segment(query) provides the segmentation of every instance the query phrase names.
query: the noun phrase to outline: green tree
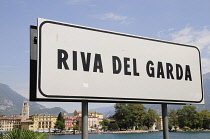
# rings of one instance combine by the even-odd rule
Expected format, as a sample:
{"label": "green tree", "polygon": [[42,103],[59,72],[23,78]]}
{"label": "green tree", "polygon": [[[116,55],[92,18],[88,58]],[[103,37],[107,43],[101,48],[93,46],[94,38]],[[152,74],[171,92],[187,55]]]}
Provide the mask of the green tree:
{"label": "green tree", "polygon": [[173,109],[171,110],[170,111],[168,115],[169,117],[169,124],[172,126],[177,127],[178,123],[178,118],[177,111]]}
{"label": "green tree", "polygon": [[79,128],[77,124],[74,124],[73,127],[73,132],[74,130],[73,134],[77,133],[76,132],[76,130],[80,129]]}
{"label": "green tree", "polygon": [[5,133],[4,134],[2,139],[46,139],[48,138],[48,134],[45,133],[41,133],[28,130],[20,129],[14,129]]}
{"label": "green tree", "polygon": [[168,124],[168,128],[171,132],[172,128],[172,126],[169,122]]}
{"label": "green tree", "polygon": [[75,117],[76,115],[77,117],[78,113],[75,109],[74,114]]}
{"label": "green tree", "polygon": [[78,130],[78,128],[79,130],[78,125],[74,124],[73,126],[73,130]]}
{"label": "green tree", "polygon": [[57,120],[55,124],[55,128],[62,130],[65,128],[65,122],[63,118],[61,111],[58,115]]}
{"label": "green tree", "polygon": [[202,123],[202,128],[207,129],[209,129],[210,121],[210,112],[206,109],[202,110],[199,114],[201,119],[200,123]]}
{"label": "green tree", "polygon": [[144,125],[147,126],[148,129],[154,125],[155,121],[157,121],[159,117],[158,118],[157,112],[153,109],[149,109],[147,113],[146,114],[144,121]]}
{"label": "green tree", "polygon": [[57,120],[55,124],[55,127],[58,129],[63,130],[65,128],[65,124],[61,121]]}
{"label": "green tree", "polygon": [[57,121],[65,122],[64,121],[63,116],[61,112],[58,114]]}
{"label": "green tree", "polygon": [[104,130],[107,130],[109,126],[110,122],[106,119],[101,119],[103,120],[98,123],[102,126],[103,131]]}
{"label": "green tree", "polygon": [[145,117],[146,113],[145,108],[142,104],[133,103],[129,103],[127,106],[128,111],[128,115],[126,115],[126,119],[128,119],[129,126],[135,130],[135,127],[138,126],[142,127],[143,125],[143,121]]}
{"label": "green tree", "polygon": [[119,129],[117,128],[119,128],[117,123],[110,123],[108,129],[112,131],[114,130],[115,131]]}
{"label": "green tree", "polygon": [[201,120],[200,116],[196,110],[196,107],[194,106],[184,106],[183,109],[178,109],[177,113],[178,117],[179,126],[182,128],[185,126],[189,127],[193,129],[194,128],[198,128],[200,126],[199,122],[200,124],[200,118]]}
{"label": "green tree", "polygon": [[124,129],[133,128],[134,130],[136,126],[143,126],[143,121],[145,117],[146,113],[145,108],[142,104],[132,103],[117,103],[115,106],[115,115],[114,113],[113,117],[116,121],[116,122],[119,127],[121,131],[122,127]]}
{"label": "green tree", "polygon": [[128,125],[128,119],[126,119],[126,117],[128,114],[129,113],[127,107],[127,103],[116,103],[114,107],[115,107],[115,115],[114,113],[113,117],[116,121],[121,131],[122,128],[127,129]]}

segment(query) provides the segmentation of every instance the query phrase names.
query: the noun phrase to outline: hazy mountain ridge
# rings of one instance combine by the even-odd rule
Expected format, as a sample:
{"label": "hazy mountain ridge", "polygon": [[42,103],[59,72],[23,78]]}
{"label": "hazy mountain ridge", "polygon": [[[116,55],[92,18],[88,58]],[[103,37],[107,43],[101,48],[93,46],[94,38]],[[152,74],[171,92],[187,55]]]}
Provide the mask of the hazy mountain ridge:
{"label": "hazy mountain ridge", "polygon": [[[8,115],[6,116],[15,115],[19,115],[21,112],[22,107],[22,103],[25,101],[29,101],[29,100],[19,94],[11,89],[9,86],[4,84],[0,83],[0,115]],[[53,108],[46,108],[46,107],[35,102],[31,102],[29,103],[30,109],[30,114],[47,114],[56,115],[60,112],[64,112],[67,113],[66,111],[61,108],[57,107]]]}
{"label": "hazy mountain ridge", "polygon": [[89,111],[95,111],[95,112],[103,114],[104,119],[105,118],[108,118],[114,114],[115,110],[114,106],[111,106],[107,107],[102,107],[94,109],[90,109]]}

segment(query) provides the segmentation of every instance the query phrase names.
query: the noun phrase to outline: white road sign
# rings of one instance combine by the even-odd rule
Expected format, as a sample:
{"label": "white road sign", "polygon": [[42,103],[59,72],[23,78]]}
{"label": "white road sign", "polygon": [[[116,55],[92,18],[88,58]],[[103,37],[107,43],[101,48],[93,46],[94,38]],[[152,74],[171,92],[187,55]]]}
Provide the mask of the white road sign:
{"label": "white road sign", "polygon": [[43,19],[38,19],[38,45],[37,68],[37,89],[35,97],[39,100],[66,100],[79,101],[83,100],[96,101],[118,101],[168,103],[200,103],[203,99],[200,53],[197,47],[141,37],[86,27],[64,23]]}

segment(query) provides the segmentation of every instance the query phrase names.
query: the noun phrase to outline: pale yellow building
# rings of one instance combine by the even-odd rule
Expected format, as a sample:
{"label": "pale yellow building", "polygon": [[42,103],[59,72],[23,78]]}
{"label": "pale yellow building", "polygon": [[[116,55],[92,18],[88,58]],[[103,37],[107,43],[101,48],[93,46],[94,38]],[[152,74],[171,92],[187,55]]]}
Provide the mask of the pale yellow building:
{"label": "pale yellow building", "polygon": [[25,121],[22,121],[21,124],[21,128],[24,129],[32,130],[37,131],[46,132],[50,130],[54,129],[54,128],[56,121],[57,117],[52,116],[48,115],[33,115],[29,117],[30,118]]}
{"label": "pale yellow building", "polygon": [[26,121],[22,121],[21,124],[21,129],[32,130],[34,130],[34,122],[31,120],[24,120]]}
{"label": "pale yellow building", "polygon": [[89,111],[88,114],[89,116],[96,117],[100,120],[99,121],[103,119],[103,114],[95,112],[96,111]]}
{"label": "pale yellow building", "polygon": [[2,116],[4,117],[0,117],[0,130],[4,130],[8,131],[13,129],[20,128],[21,122],[21,117],[17,116]]}
{"label": "pale yellow building", "polygon": [[[96,117],[100,120],[99,121],[103,119],[103,114],[98,113],[95,111],[88,111],[88,116],[91,117]],[[80,111],[78,111],[77,114],[78,117],[82,117],[82,112]]]}

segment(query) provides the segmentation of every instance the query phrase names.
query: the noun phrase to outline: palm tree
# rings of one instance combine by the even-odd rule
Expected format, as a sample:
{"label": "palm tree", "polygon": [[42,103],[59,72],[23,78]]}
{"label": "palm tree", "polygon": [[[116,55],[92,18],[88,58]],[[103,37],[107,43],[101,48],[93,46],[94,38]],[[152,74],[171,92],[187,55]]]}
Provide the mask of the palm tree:
{"label": "palm tree", "polygon": [[20,129],[15,129],[7,132],[3,135],[3,139],[47,139],[48,135],[49,134],[43,133],[41,133],[28,130]]}

